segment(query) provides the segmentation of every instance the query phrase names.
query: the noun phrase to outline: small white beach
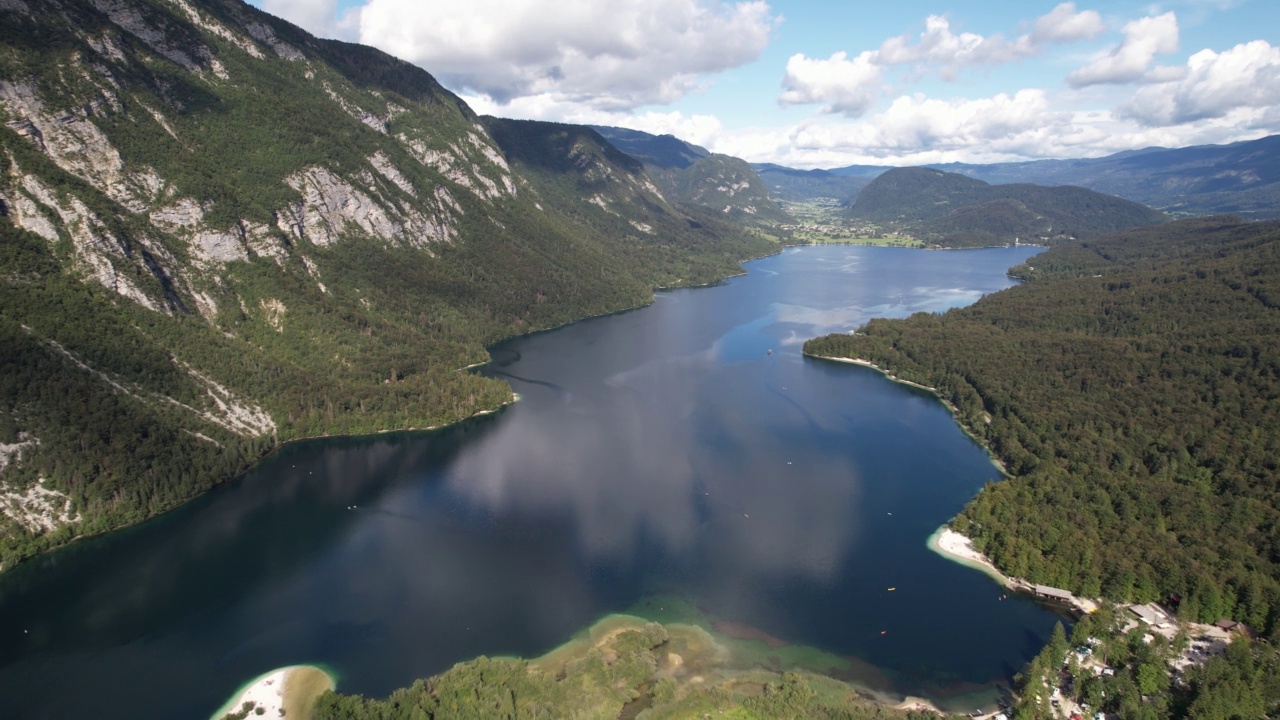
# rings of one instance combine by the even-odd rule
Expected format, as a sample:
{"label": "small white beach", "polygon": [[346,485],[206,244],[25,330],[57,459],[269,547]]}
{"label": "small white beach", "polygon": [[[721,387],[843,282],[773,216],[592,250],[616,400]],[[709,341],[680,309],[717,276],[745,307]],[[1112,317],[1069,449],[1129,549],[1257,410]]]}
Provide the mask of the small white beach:
{"label": "small white beach", "polygon": [[[971,539],[955,531],[944,525],[928,538],[927,545],[933,551],[955,562],[983,572],[1007,588],[1029,592],[1035,588],[1031,583],[1019,578],[1011,578],[1002,574],[987,557],[974,548]],[[1073,595],[1065,602],[1079,612],[1086,614],[1094,612],[1098,609],[1098,600]]]}
{"label": "small white beach", "polygon": [[927,546],[935,552],[963,565],[982,571],[1006,587],[1013,587],[1012,581],[1001,573],[985,556],[974,548],[971,539],[945,526],[941,526],[927,541]]}
{"label": "small white beach", "polygon": [[259,717],[276,718],[283,717],[300,719],[309,717],[316,700],[324,691],[335,689],[334,679],[323,670],[315,666],[299,665],[279,668],[256,678],[241,690],[211,716],[211,720],[221,720],[230,714],[236,714],[245,709],[246,704],[252,704],[245,716],[249,718]]}

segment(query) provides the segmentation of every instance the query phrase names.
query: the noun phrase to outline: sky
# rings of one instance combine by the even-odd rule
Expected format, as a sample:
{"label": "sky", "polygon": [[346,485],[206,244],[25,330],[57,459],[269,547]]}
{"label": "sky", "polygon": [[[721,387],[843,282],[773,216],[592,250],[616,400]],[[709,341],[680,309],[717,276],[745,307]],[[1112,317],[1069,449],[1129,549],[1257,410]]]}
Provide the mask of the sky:
{"label": "sky", "polygon": [[805,0],[251,0],[254,4],[318,35],[371,45],[424,68],[481,114],[633,128],[657,134],[669,133],[718,153],[800,168],[1098,157],[1130,149],[1228,143],[1280,133],[1280,3],[1275,0],[1197,0],[1076,2],[991,0],[956,2]]}

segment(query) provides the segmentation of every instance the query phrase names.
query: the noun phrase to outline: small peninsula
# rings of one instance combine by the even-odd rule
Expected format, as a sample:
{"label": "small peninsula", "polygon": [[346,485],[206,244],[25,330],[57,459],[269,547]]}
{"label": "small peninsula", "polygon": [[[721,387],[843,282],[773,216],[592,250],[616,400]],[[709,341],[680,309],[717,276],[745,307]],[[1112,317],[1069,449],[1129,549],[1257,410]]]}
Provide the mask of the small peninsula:
{"label": "small peninsula", "polygon": [[334,689],[335,683],[332,676],[319,667],[306,665],[279,668],[256,678],[211,716],[210,720],[243,720],[254,717],[307,719],[312,716],[318,699],[325,693]]}

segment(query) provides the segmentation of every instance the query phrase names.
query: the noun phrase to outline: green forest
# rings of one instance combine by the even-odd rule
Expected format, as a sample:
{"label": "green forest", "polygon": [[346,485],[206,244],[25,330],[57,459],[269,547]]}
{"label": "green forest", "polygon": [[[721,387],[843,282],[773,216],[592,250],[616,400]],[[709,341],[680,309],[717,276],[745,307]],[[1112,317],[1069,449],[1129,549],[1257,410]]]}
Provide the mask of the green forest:
{"label": "green forest", "polygon": [[875,320],[849,335],[830,335],[805,344],[808,355],[864,358],[898,377],[929,386],[954,407],[958,421],[990,447],[1012,477],[986,487],[953,523],[1007,574],[1118,601],[1174,601],[1182,618],[1210,622],[1229,617],[1280,637],[1280,342],[1280,226],[1216,217],[1136,230],[1051,249],[1011,271],[1025,283],[942,315],[918,314],[904,320]]}

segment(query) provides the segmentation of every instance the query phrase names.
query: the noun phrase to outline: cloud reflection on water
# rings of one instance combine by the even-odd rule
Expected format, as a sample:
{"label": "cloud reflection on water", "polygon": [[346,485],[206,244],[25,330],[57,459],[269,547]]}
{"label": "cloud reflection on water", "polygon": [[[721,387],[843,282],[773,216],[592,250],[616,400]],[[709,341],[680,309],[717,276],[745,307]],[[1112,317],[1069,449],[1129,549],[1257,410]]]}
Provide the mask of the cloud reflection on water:
{"label": "cloud reflection on water", "polygon": [[828,435],[807,411],[788,396],[754,380],[758,368],[743,369],[742,375],[716,365],[718,348],[679,358],[656,360],[610,376],[566,406],[517,407],[512,418],[481,443],[465,449],[449,472],[450,490],[494,514],[533,514],[565,517],[577,534],[579,551],[596,563],[625,564],[649,546],[655,546],[672,562],[703,570],[725,595],[748,594],[743,586],[797,578],[822,583],[837,572],[857,529],[857,470],[848,456],[824,451],[821,439],[804,440],[816,431]]}

